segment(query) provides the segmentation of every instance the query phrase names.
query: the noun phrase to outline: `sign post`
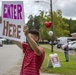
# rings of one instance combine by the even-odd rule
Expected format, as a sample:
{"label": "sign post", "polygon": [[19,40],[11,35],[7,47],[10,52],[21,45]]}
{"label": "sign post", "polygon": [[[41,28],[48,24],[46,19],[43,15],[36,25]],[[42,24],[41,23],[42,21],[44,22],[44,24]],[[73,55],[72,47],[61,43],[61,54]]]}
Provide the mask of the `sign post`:
{"label": "sign post", "polygon": [[23,27],[25,23],[24,19],[24,15],[23,2],[21,1],[2,1],[2,37],[13,40],[21,41],[25,40],[24,39]]}

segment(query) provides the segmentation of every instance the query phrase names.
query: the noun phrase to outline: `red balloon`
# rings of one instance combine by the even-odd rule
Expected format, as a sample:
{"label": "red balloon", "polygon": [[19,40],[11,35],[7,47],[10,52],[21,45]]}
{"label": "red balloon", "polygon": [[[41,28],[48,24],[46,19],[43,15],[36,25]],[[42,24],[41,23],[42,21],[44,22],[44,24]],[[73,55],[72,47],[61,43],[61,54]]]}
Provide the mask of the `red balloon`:
{"label": "red balloon", "polygon": [[50,28],[52,26],[52,22],[45,22],[44,24],[46,28]]}

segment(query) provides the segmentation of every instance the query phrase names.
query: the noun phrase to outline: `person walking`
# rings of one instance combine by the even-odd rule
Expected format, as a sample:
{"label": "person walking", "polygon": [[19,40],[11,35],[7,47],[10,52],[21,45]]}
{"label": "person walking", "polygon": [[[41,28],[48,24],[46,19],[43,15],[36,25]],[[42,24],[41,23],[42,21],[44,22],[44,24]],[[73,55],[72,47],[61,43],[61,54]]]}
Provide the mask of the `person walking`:
{"label": "person walking", "polygon": [[64,51],[65,59],[67,63],[69,60],[68,48],[68,43],[67,43],[62,46],[62,47]]}

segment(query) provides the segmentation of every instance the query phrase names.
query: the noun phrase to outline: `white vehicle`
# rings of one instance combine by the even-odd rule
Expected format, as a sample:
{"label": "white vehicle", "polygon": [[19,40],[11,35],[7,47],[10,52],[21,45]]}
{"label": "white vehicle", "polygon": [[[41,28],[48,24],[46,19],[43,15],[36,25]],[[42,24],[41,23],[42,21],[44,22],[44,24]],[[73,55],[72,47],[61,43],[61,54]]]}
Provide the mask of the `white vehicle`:
{"label": "white vehicle", "polygon": [[67,37],[61,37],[57,39],[58,43],[57,41],[57,48],[61,48],[61,46],[65,44],[66,42],[67,44]]}
{"label": "white vehicle", "polygon": [[76,48],[76,41],[72,41],[68,43],[68,49],[71,50],[75,50]]}
{"label": "white vehicle", "polygon": [[[61,37],[57,39],[58,43],[57,44],[57,48],[62,48],[62,45],[66,44],[68,41],[69,43],[69,45],[73,42],[75,42],[70,40],[76,40],[76,38],[70,37]],[[69,42],[69,41],[70,41],[71,42]]]}
{"label": "white vehicle", "polygon": [[68,44],[68,49],[71,50],[75,50],[76,48],[76,41],[70,41]]}

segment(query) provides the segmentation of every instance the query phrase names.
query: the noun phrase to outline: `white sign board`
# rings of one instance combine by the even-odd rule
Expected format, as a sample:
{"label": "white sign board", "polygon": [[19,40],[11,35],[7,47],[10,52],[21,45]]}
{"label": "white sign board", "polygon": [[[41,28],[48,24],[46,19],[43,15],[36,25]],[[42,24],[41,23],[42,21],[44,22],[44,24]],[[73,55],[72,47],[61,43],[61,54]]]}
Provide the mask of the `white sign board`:
{"label": "white sign board", "polygon": [[2,26],[2,17],[0,15],[0,36],[1,38],[1,34]]}
{"label": "white sign board", "polygon": [[21,41],[25,40],[24,39],[23,27],[25,23],[24,18],[24,11],[23,6],[24,8],[23,3],[22,1],[2,1],[2,37],[13,40]]}
{"label": "white sign board", "polygon": [[1,36],[2,32],[1,34],[2,26],[0,23],[0,37],[3,37]]}
{"label": "white sign board", "polygon": [[53,68],[58,67],[60,67],[61,66],[59,61],[57,53],[53,54],[51,54],[49,55],[48,64],[47,66],[53,66]]}

